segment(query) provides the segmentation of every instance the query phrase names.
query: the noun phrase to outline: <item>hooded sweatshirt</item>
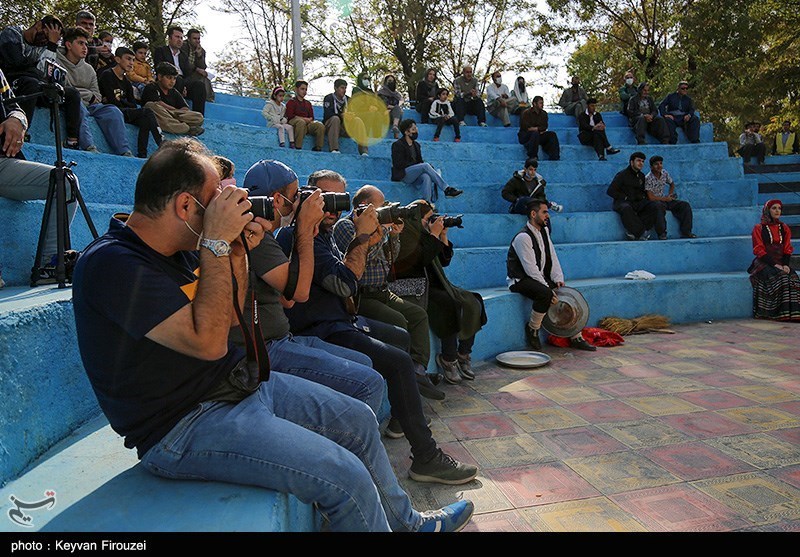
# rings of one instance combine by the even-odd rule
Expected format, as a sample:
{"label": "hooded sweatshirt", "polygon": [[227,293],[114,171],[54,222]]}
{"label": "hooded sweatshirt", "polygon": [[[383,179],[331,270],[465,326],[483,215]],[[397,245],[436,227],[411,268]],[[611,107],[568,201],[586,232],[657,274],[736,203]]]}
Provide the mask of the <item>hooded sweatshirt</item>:
{"label": "hooded sweatshirt", "polygon": [[66,84],[75,88],[79,91],[82,101],[86,105],[93,104],[93,102],[99,102],[101,98],[96,71],[83,59],[79,60],[77,64],[70,61],[60,49],[57,53],[57,62],[67,70]]}

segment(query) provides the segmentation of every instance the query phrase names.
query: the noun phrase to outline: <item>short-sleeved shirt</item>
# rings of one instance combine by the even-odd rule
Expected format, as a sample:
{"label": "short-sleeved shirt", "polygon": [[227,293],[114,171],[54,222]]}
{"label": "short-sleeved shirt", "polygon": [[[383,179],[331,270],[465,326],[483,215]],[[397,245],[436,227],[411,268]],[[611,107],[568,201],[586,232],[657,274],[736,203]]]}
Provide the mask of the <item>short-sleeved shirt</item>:
{"label": "short-sleeved shirt", "polygon": [[168,257],[153,250],[122,222],[112,218],[108,232],[90,244],[77,261],[73,279],[73,302],[79,349],[84,366],[101,408],[115,431],[125,437],[125,447],[137,449],[140,458],[199,403],[205,400],[245,356],[245,351],[230,343],[226,356],[214,361],[206,361],[182,354],[147,338],[147,333],[194,299],[199,279],[199,255],[195,252],[180,252]]}
{"label": "short-sleeved shirt", "polygon": [[668,191],[673,182],[672,178],[666,170],[662,170],[660,179],[651,172],[646,175],[645,182],[645,190],[651,192],[656,196],[663,197],[665,189]]}
{"label": "short-sleeved shirt", "polygon": [[160,101],[165,103],[174,108],[180,109],[188,106],[183,96],[174,88],[171,89],[165,94],[157,83],[149,83],[143,90],[141,98],[141,102],[143,105],[148,102],[156,102]]}

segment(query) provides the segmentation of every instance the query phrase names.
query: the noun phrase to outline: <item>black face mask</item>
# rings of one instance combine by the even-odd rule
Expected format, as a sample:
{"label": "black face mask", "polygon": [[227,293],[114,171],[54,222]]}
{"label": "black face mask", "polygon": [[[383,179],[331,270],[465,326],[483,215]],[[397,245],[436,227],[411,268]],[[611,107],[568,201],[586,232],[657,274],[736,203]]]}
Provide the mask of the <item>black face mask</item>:
{"label": "black face mask", "polygon": [[387,86],[391,91],[395,91],[396,89],[396,82],[391,80],[387,82]]}
{"label": "black face mask", "polygon": [[418,132],[415,132],[409,135],[409,137],[413,140],[417,140],[418,136]]}

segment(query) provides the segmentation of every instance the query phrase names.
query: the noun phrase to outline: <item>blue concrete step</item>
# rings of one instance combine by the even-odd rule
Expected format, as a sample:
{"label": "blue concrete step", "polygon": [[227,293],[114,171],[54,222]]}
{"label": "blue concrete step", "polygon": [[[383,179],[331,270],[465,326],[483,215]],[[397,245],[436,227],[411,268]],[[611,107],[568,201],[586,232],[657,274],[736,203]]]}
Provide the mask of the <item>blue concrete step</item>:
{"label": "blue concrete step", "polygon": [[[658,314],[668,317],[673,324],[752,317],[752,289],[746,272],[732,272],[691,274],[662,274],[651,280],[626,280],[621,277],[579,280],[567,280],[567,285],[580,291],[588,303],[590,314],[587,326],[595,327],[602,318],[612,316],[629,319],[648,314]],[[519,294],[511,293],[506,287],[477,289],[483,297],[491,326],[478,332],[473,352],[473,359],[492,359],[499,353],[514,350],[526,350],[523,326],[530,317],[531,302]],[[598,348],[598,356],[603,356],[603,348]]]}
{"label": "blue concrete step", "polygon": [[[750,235],[742,236],[700,238],[689,240],[669,240],[629,241],[561,244],[556,246],[557,251],[567,282],[582,279],[615,277],[621,279],[630,271],[645,270],[657,275],[674,273],[677,269],[687,273],[735,272],[745,270],[752,260],[752,248]],[[459,248],[456,243],[456,252],[448,268],[448,277],[464,288],[489,288],[505,284],[507,246]],[[482,273],[475,273],[473,269],[481,269]]]}

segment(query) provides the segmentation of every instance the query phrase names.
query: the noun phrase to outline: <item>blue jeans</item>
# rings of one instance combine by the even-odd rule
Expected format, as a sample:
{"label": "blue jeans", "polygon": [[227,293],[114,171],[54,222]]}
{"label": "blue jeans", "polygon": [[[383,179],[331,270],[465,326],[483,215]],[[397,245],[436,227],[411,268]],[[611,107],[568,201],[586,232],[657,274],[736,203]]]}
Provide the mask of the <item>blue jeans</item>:
{"label": "blue jeans", "polygon": [[317,337],[288,335],[280,339],[267,342],[271,369],[296,376],[325,385],[339,392],[355,398],[365,403],[377,414],[382,404],[385,391],[385,381],[381,375],[373,369],[371,359],[360,352],[326,342]]}
{"label": "blue jeans", "polygon": [[143,456],[142,465],[155,475],[173,479],[218,481],[257,486],[292,494],[305,503],[316,503],[334,531],[414,531],[420,526],[421,518],[400,486],[383,447],[373,413],[365,403],[303,378],[272,371],[269,381],[261,383],[257,391],[238,403],[220,402],[203,402],[190,411],[172,430]]}
{"label": "blue jeans", "polygon": [[81,103],[81,123],[79,141],[80,148],[84,150],[90,146],[94,145],[94,140],[88,125],[88,116],[93,117],[101,130],[109,146],[114,154],[120,155],[130,150],[123,114],[117,106],[98,103],[86,106]]}
{"label": "blue jeans", "polygon": [[438,190],[443,190],[449,186],[429,163],[420,163],[406,167],[403,182],[419,188],[420,192],[420,197],[430,202],[435,201],[438,196]]}

